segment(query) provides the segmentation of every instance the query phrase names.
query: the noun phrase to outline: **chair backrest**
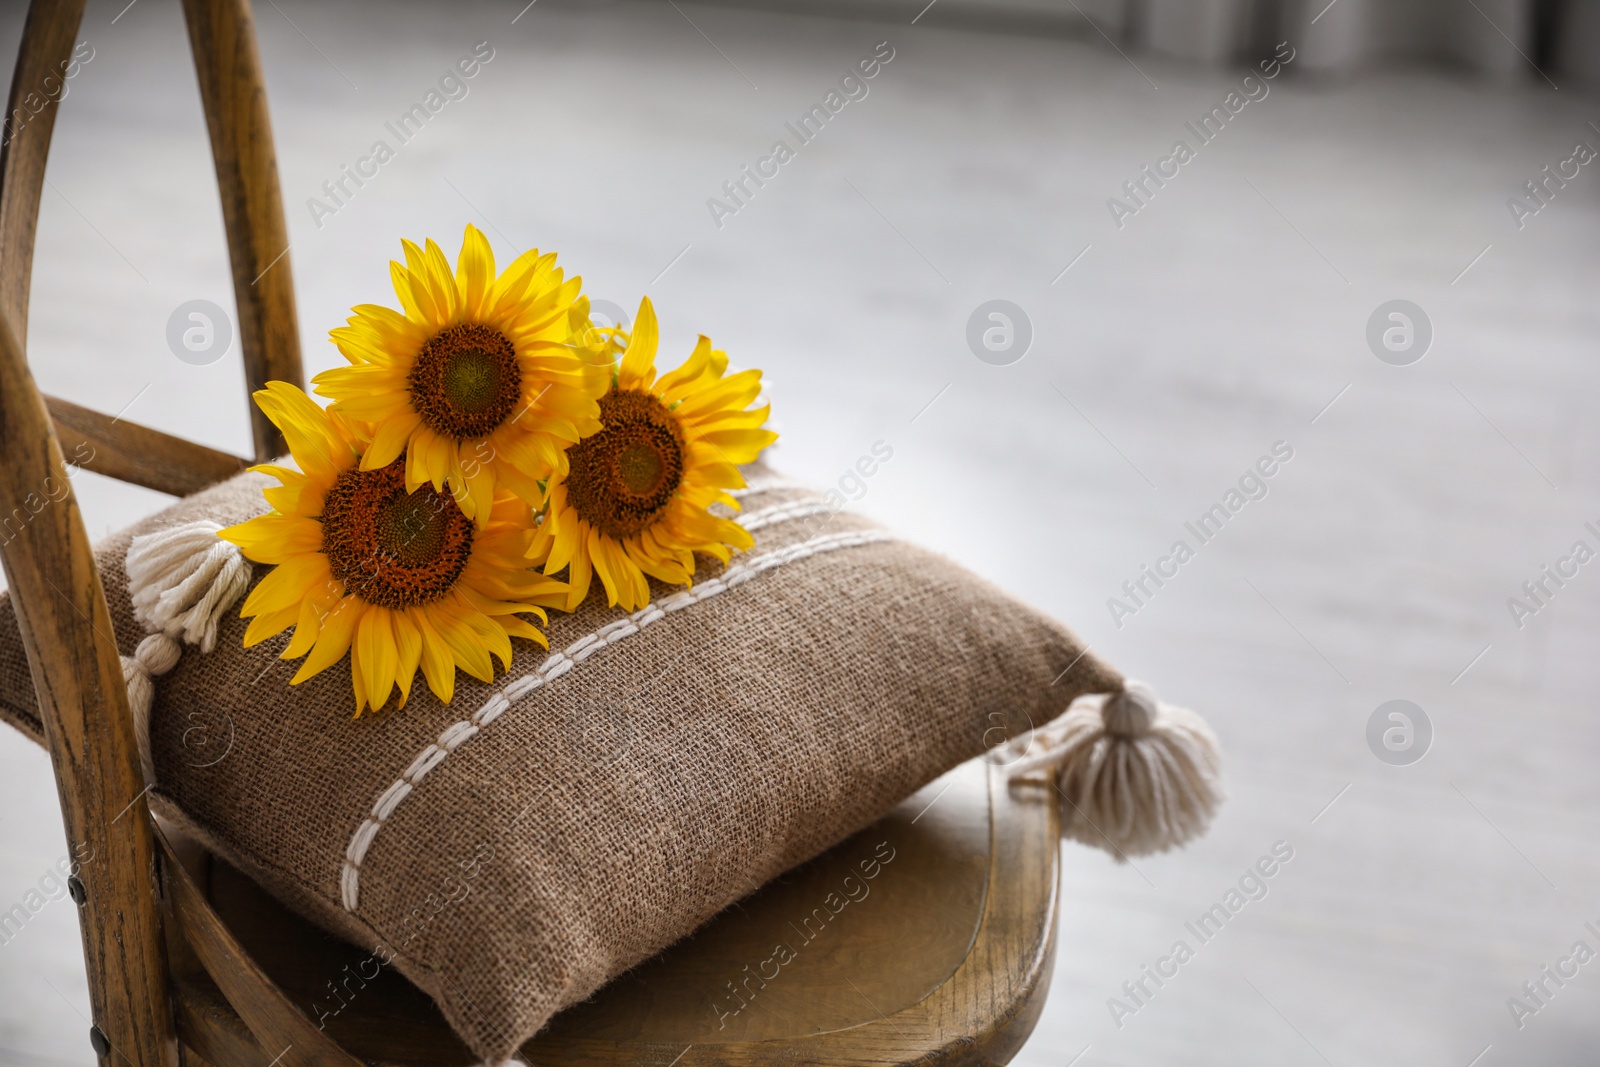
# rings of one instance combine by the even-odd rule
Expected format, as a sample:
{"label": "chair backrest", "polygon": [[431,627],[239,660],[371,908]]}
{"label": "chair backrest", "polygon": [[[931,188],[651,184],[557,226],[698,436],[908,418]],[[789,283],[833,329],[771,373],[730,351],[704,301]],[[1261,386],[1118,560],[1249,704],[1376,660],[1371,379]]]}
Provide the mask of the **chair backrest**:
{"label": "chair backrest", "polygon": [[[161,883],[118,649],[89,540],[66,474],[61,447],[92,443],[90,470],[175,494],[187,494],[239,471],[245,460],[38,393],[28,368],[24,346],[35,232],[50,138],[86,0],[33,0],[22,36],[0,152],[0,456],[0,515],[29,515],[23,531],[0,548],[29,661],[69,839],[87,857],[72,888],[78,902],[93,1014],[91,1039],[102,1063],[176,1067],[179,1061],[157,900]],[[184,9],[218,177],[233,274],[241,347],[250,391],[273,379],[302,383],[287,239],[260,63],[248,0],[184,0]],[[251,408],[255,462],[268,460],[286,451],[276,429]]]}

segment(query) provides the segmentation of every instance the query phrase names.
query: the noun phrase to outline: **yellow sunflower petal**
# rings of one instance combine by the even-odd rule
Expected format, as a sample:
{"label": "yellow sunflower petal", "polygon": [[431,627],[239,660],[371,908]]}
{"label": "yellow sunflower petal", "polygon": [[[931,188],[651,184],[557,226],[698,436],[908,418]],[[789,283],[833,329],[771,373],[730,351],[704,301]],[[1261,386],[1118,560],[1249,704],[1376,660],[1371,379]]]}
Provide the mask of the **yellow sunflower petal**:
{"label": "yellow sunflower petal", "polygon": [[283,434],[293,457],[303,472],[318,479],[331,479],[333,475],[352,466],[356,458],[349,445],[331,422],[328,413],[297,387],[284,382],[274,381],[252,395],[260,408]]}
{"label": "yellow sunflower petal", "polygon": [[493,666],[488,649],[477,641],[477,634],[469,619],[474,610],[452,598],[429,606],[429,617],[440,637],[448,649],[456,666],[482,681],[490,681],[493,676]]}
{"label": "yellow sunflower petal", "polygon": [[621,606],[626,610],[632,610],[633,584],[626,559],[616,542],[596,529],[590,529],[586,538],[586,549],[595,571],[599,577],[606,592],[609,606]]}
{"label": "yellow sunflower petal", "polygon": [[291,680],[291,684],[296,684],[316,675],[341,660],[350,649],[356,627],[368,606],[356,596],[346,596],[323,618],[321,629],[315,645]]}
{"label": "yellow sunflower petal", "polygon": [[[429,459],[435,454],[435,443],[441,440],[433,430],[425,425],[421,425],[414,431],[406,453],[406,490],[413,493],[418,487],[435,481],[435,473]],[[441,482],[446,472],[440,470],[436,475]]]}
{"label": "yellow sunflower petal", "polygon": [[352,672],[361,675],[366,696],[373,709],[378,710],[385,704],[394,685],[399,660],[389,609],[373,605],[365,612],[358,626],[352,651]]}
{"label": "yellow sunflower petal", "polygon": [[685,419],[717,409],[744,408],[759,395],[761,371],[756,370],[742,372],[719,380],[708,388],[702,389],[685,398],[675,410]]}
{"label": "yellow sunflower petal", "polygon": [[[506,632],[498,622],[479,611],[467,601],[464,593],[457,591],[465,607],[459,618],[464,623],[465,631],[470,633],[478,640],[478,650],[488,652],[500,659],[503,667],[509,667],[513,650]],[[487,681],[493,679],[493,666],[490,662],[484,675],[475,674],[470,667],[465,668],[482,680]]]}
{"label": "yellow sunflower petal", "polygon": [[454,274],[441,248],[432,238],[427,238],[421,276],[433,299],[439,315],[438,324],[442,326],[460,321],[462,310],[461,293],[457,286]]}
{"label": "yellow sunflower petal", "polygon": [[319,523],[303,516],[268,513],[219,531],[218,536],[239,546],[246,558],[258,563],[273,565],[282,563],[291,557],[319,551],[322,543],[322,530]]}
{"label": "yellow sunflower petal", "polygon": [[486,237],[470,222],[466,227],[456,269],[456,283],[462,295],[462,314],[466,319],[480,321],[486,310],[495,277],[495,265],[492,249]]}
{"label": "yellow sunflower petal", "polygon": [[289,644],[280,655],[280,659],[293,659],[302,657],[313,648],[321,629],[322,621],[332,606],[338,602],[343,593],[337,583],[330,580],[320,589],[307,596],[300,606],[294,635]]}
{"label": "yellow sunflower petal", "polygon": [[387,466],[398,458],[421,423],[421,418],[408,408],[400,413],[391,415],[375,426],[372,441],[362,456],[361,467],[365,470],[372,470]]}
{"label": "yellow sunflower petal", "polygon": [[397,262],[391,261],[391,281],[408,319],[419,325],[437,328],[441,323],[442,317],[423,279]]}
{"label": "yellow sunflower petal", "polygon": [[699,439],[715,448],[728,462],[739,464],[751,462],[767,447],[775,441],[778,435],[774,432],[762,429],[729,429],[702,434]]}
{"label": "yellow sunflower petal", "polygon": [[243,647],[248,648],[277,635],[295,623],[299,609],[293,607],[258,615],[248,625],[243,641]]}
{"label": "yellow sunflower petal", "polygon": [[588,594],[592,580],[593,568],[585,538],[572,554],[567,565],[568,574],[567,581],[569,588],[566,610],[573,611],[581,604]]}
{"label": "yellow sunflower petal", "polygon": [[710,338],[700,334],[696,347],[689,358],[679,368],[664,375],[655,383],[654,391],[670,404],[679,399],[678,390],[702,377],[706,372],[709,365],[711,346]]}
{"label": "yellow sunflower petal", "polygon": [[398,659],[395,678],[399,691],[398,707],[403,707],[409,698],[412,683],[419,666],[423,643],[420,630],[415,621],[413,613],[415,609],[394,613],[391,619]]}
{"label": "yellow sunflower petal", "polygon": [[547,636],[533,624],[520,619],[508,618],[499,622],[510,637],[521,637],[536,643],[546,649],[550,648]]}
{"label": "yellow sunflower petal", "polygon": [[262,579],[247,597],[240,614],[246,617],[271,613],[298,606],[309,590],[325,581],[329,573],[329,566],[326,557],[319,553],[309,553],[288,558],[279,564]]}
{"label": "yellow sunflower petal", "polygon": [[470,474],[464,473],[456,485],[458,492],[464,490],[468,500],[462,502],[463,509],[469,516],[482,519],[486,521],[492,510],[496,486],[496,466],[489,464],[476,464]]}
{"label": "yellow sunflower petal", "polygon": [[453,696],[455,662],[449,648],[432,624],[427,609],[415,609],[412,615],[422,641],[420,660],[422,669],[431,690],[443,703],[449,703]]}
{"label": "yellow sunflower petal", "polygon": [[490,291],[485,320],[503,324],[505,320],[514,316],[517,308],[523,304],[531,284],[539,273],[550,269],[556,258],[553,254],[541,255],[538,249],[531,249],[515,259],[496,279]]}
{"label": "yellow sunflower petal", "polygon": [[617,386],[619,390],[647,389],[654,382],[654,362],[658,341],[658,326],[652,303],[648,297],[643,297],[618,372]]}

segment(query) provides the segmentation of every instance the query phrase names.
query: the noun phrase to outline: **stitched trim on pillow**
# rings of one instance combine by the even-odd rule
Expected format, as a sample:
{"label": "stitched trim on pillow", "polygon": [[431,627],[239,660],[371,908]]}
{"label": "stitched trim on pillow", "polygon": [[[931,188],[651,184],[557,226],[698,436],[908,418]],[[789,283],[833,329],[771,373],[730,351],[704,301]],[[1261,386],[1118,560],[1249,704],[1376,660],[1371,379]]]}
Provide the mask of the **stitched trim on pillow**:
{"label": "stitched trim on pillow", "polygon": [[731,496],[739,498],[759,493],[779,491],[814,491],[813,487],[764,471],[759,473],[753,473],[748,476],[746,486],[741,489],[728,490]]}
{"label": "stitched trim on pillow", "polygon": [[740,523],[749,533],[780,522],[837,512],[838,508],[819,498],[803,498],[796,500],[788,501],[749,513],[739,519]]}

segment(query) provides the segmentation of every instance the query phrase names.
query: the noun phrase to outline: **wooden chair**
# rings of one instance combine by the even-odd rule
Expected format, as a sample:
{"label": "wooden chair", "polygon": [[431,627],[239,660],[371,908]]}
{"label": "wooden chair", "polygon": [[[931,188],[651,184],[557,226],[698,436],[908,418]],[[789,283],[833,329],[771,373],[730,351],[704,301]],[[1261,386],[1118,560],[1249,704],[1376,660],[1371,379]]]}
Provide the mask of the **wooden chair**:
{"label": "wooden chair", "polygon": [[[1049,792],[1008,788],[1001,773],[979,760],[954,771],[861,835],[766,887],[685,941],[559,1017],[522,1051],[532,1064],[1003,1064],[1021,1046],[1041,1011],[1053,958],[1058,874],[1057,807]],[[427,998],[392,972],[370,979],[336,1016],[317,1018],[310,1005],[363,954],[292,915],[243,876],[157,825],[148,810],[111,622],[83,523],[70,491],[0,549],[22,627],[69,839],[95,850],[70,889],[78,903],[94,1020],[89,1036],[102,1064],[170,1067],[181,1062],[236,1067],[467,1064],[473,1061]],[[91,442],[98,472],[173,494],[187,494],[239,471],[245,460],[37,393],[23,349],[37,211],[56,106],[52,101],[0,148],[0,456],[0,514],[8,514],[63,471],[62,447]],[[302,380],[286,235],[260,67],[248,0],[183,0],[222,195],[247,381]],[[749,983],[746,967],[766,958],[881,839],[895,842],[893,867],[769,981]],[[71,54],[85,0],[33,0],[9,97],[13,113]],[[255,461],[284,451],[273,426],[252,409]]]}

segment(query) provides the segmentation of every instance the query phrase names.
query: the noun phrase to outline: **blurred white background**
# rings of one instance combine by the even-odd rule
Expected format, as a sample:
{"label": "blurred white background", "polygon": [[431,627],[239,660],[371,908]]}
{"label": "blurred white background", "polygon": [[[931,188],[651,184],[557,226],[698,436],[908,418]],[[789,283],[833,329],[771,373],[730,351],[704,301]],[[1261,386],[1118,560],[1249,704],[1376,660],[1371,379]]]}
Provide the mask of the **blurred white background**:
{"label": "blurred white background", "polygon": [[[671,353],[705,330],[739,362],[768,370],[782,440],[773,460],[795,476],[832,485],[880,439],[894,452],[854,505],[1073,624],[1112,662],[1207,715],[1227,746],[1231,799],[1211,836],[1180,853],[1129,865],[1068,845],[1058,966],[1045,1016],[1017,1062],[1029,1065],[1577,1065],[1600,1059],[1600,962],[1588,964],[1519,1029],[1506,1002],[1581,940],[1600,951],[1600,776],[1596,776],[1600,564],[1586,566],[1519,630],[1506,602],[1600,523],[1596,269],[1600,203],[1591,163],[1519,227],[1507,201],[1583,142],[1600,148],[1600,101],[1584,91],[1582,63],[1533,70],[1560,42],[1480,64],[1358,50],[1331,70],[1294,62],[1119,229],[1106,203],[1241,83],[1244,68],[1189,59],[1126,34],[963,11],[856,18],[633,0],[338,5],[265,0],[256,7],[280,161],[308,374],[336,362],[326,335],[356,303],[390,301],[386,263],[404,237],[435,236],[453,257],[466,221],[484,228],[504,259],[530,245],[557,250],[593,296],[629,307],[651,295]],[[177,360],[164,340],[169,313],[196,297],[233,307],[218,198],[177,0],[95,1],[79,35],[95,48],[61,107],[41,218],[28,348],[43,389],[238,453],[249,448],[238,354],[201,368]],[[0,949],[0,1064],[89,1064],[87,1005],[73,907],[54,902]],[[18,735],[0,735],[0,911],[20,899],[66,849],[47,756]],[[1119,1028],[1107,1006],[1280,840],[1295,853],[1256,901]],[[1120,628],[1107,605],[1280,440],[1294,449],[1269,486]],[[319,227],[308,204],[480,40],[495,57],[395,158]],[[706,204],[883,41],[894,59],[720,228]],[[991,298],[1015,302],[1031,322],[1032,348],[1009,366],[981,362],[966,342],[969,315]],[[1365,337],[1372,312],[1394,298],[1415,302],[1433,324],[1427,356],[1405,367],[1379,361]],[[1394,767],[1368,749],[1368,717],[1388,699],[1414,700],[1433,724],[1426,758]],[[96,535],[161,506],[161,496],[82,474],[77,487]],[[1300,24],[1296,55],[1325,56],[1366,5],[1348,0]],[[1462,1],[1453,15],[1485,49],[1519,47],[1474,23],[1508,7]],[[0,15],[0,50],[14,55],[22,14]]]}

